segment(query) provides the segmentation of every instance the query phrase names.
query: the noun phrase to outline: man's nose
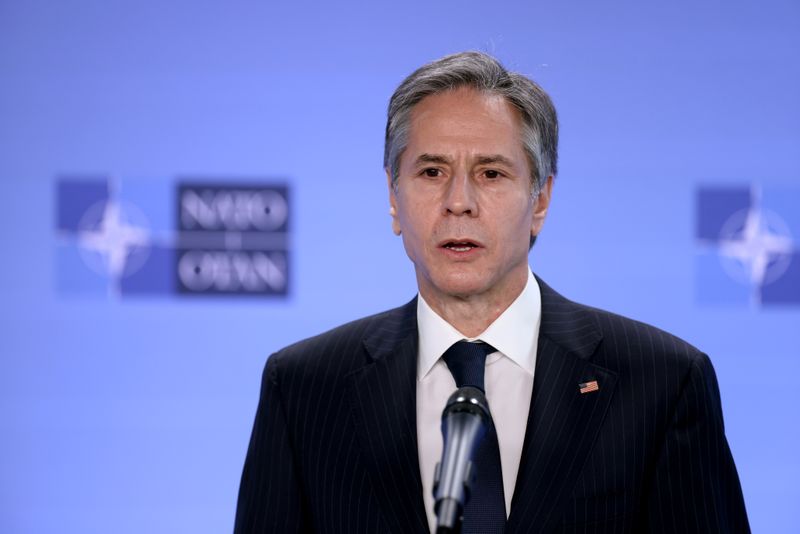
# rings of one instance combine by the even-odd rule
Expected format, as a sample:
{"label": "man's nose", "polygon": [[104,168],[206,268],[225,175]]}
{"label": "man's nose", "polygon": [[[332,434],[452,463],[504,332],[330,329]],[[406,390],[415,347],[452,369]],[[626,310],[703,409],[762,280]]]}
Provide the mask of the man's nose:
{"label": "man's nose", "polygon": [[466,172],[459,172],[452,177],[447,184],[447,189],[445,192],[444,207],[446,213],[457,215],[466,215],[477,216],[478,210],[475,185]]}

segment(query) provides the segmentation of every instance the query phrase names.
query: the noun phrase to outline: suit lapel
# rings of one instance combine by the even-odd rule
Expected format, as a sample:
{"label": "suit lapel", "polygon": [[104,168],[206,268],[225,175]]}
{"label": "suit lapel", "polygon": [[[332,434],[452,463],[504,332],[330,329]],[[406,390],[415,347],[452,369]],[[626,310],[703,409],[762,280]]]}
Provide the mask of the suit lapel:
{"label": "suit lapel", "polygon": [[416,368],[418,339],[416,320],[416,298],[407,305],[389,313],[379,330],[371,332],[364,340],[364,346],[369,356],[368,364],[347,376],[348,391],[355,423],[356,437],[378,501],[382,512],[393,532],[403,533],[428,532],[422,493],[416,434]]}
{"label": "suit lapel", "polygon": [[[576,482],[585,461],[592,448],[613,394],[617,378],[615,373],[592,363],[590,359],[603,337],[585,309],[563,298],[537,278],[541,289],[542,299],[542,315],[537,352],[533,391],[519,470],[512,503],[507,532],[549,532],[560,515],[560,511]],[[581,393],[578,385],[595,379],[600,387],[597,391]]]}

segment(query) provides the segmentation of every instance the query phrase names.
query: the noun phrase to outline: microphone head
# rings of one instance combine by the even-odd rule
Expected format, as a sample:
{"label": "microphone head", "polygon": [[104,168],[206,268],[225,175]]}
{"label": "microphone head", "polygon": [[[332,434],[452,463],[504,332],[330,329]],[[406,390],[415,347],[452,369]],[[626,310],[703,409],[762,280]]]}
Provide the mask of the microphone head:
{"label": "microphone head", "polygon": [[454,413],[463,412],[472,413],[480,416],[486,423],[491,418],[487,401],[483,392],[478,388],[471,386],[465,386],[456,390],[449,398],[442,414],[443,419],[449,415]]}

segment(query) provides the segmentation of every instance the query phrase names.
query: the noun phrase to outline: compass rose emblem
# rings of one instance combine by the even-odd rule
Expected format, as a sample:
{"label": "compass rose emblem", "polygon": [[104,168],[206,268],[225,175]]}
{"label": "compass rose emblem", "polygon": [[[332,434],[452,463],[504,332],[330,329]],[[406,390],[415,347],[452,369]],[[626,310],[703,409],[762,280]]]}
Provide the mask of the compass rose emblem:
{"label": "compass rose emblem", "polygon": [[780,209],[772,209],[769,199],[779,199],[779,207],[785,207],[790,192],[783,191],[779,194],[772,190],[768,196],[761,187],[754,186],[747,188],[726,188],[722,187],[701,189],[699,197],[697,238],[708,256],[709,251],[715,255],[720,274],[731,281],[727,286],[706,267],[705,275],[699,281],[701,293],[709,295],[716,291],[714,300],[718,302],[734,300],[730,298],[733,293],[741,294],[754,305],[800,302],[794,295],[800,294],[800,251],[791,228]]}

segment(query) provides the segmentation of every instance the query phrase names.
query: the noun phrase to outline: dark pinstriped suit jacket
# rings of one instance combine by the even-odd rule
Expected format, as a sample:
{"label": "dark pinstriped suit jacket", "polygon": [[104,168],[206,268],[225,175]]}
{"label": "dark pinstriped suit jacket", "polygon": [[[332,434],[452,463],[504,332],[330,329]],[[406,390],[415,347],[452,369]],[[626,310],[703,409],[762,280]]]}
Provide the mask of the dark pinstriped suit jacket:
{"label": "dark pinstriped suit jacket", "polygon": [[[709,359],[690,345],[653,327],[568,301],[541,282],[542,315],[532,398],[520,467],[507,528],[507,533],[744,533],[749,528],[737,473],[725,437],[717,382]],[[348,324],[291,346],[271,356],[265,368],[261,396],[241,483],[235,533],[323,532],[328,533],[428,533],[417,454],[415,397],[417,348],[416,299],[405,306]],[[599,391],[580,394],[578,383],[597,380]]]}

